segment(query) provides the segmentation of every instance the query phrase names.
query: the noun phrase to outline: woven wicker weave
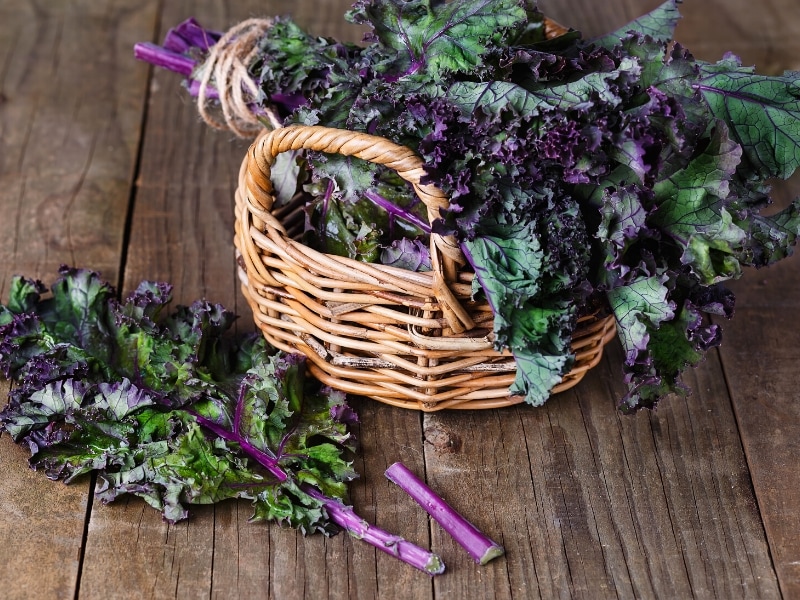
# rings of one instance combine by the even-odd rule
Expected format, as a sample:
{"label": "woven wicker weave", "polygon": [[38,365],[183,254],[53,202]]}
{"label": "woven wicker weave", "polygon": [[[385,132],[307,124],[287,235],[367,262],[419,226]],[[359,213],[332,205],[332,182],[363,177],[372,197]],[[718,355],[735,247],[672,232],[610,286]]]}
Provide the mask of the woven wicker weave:
{"label": "woven wicker weave", "polygon": [[[378,264],[368,264],[342,257],[320,253],[298,242],[304,223],[302,198],[275,208],[269,168],[279,153],[303,149],[354,156],[392,169],[412,185],[427,208],[430,222],[449,201],[436,186],[419,184],[424,171],[422,161],[411,150],[380,137],[324,127],[292,126],[263,133],[251,146],[242,164],[236,196],[236,243],[242,286],[257,324],[271,344],[287,351],[300,351],[308,357],[311,372],[319,381],[346,392],[366,396],[392,405],[429,411],[451,408],[490,408],[519,403],[523,398],[508,394],[516,369],[511,353],[494,351],[491,338],[493,315],[487,303],[471,301],[472,273],[461,269],[464,260],[453,238],[431,234],[432,272],[413,272]],[[603,347],[615,334],[614,317],[583,316],[573,336],[574,368],[552,392],[562,391],[576,384],[601,358]]]}

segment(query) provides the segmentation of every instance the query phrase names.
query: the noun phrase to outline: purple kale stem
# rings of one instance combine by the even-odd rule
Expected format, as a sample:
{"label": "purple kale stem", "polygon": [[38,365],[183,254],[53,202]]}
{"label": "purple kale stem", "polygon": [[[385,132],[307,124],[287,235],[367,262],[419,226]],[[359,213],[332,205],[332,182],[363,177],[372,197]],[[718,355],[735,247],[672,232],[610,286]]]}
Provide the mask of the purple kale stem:
{"label": "purple kale stem", "polygon": [[430,225],[412,213],[408,212],[385,198],[374,192],[368,190],[364,194],[365,197],[376,205],[385,210],[390,214],[396,217],[404,220],[417,227],[426,233],[430,233],[431,229]]}
{"label": "purple kale stem", "polygon": [[398,536],[393,535],[375,526],[371,525],[356,515],[352,508],[335,499],[328,498],[311,486],[303,485],[302,489],[311,496],[322,502],[330,518],[352,536],[365,541],[380,550],[430,575],[436,575],[444,572],[445,565],[439,556],[412,543]]}
{"label": "purple kale stem", "polygon": [[[302,488],[305,492],[322,503],[332,520],[355,538],[363,540],[381,550],[430,575],[441,574],[444,570],[444,564],[438,556],[401,538],[369,524],[355,514],[354,510],[340,501],[326,496],[311,486],[304,484]],[[278,464],[276,459],[263,452],[242,438],[211,420],[192,412],[199,424],[221,438],[238,443],[243,451],[268,470],[270,474],[282,483],[290,477]]]}
{"label": "purple kale stem", "polygon": [[163,46],[168,49],[180,53],[195,48],[204,51],[208,51],[210,47],[217,43],[222,36],[222,32],[213,31],[204,29],[194,18],[190,18],[170,29],[165,37]]}
{"label": "purple kale stem", "polygon": [[441,525],[444,530],[470,554],[477,563],[484,565],[493,559],[504,554],[504,549],[480,531],[456,511],[407,468],[400,462],[392,464],[384,473],[388,479],[396,484],[407,493],[435,520]]}
{"label": "purple kale stem", "polygon": [[[194,97],[198,96],[200,92],[200,81],[189,79],[187,87],[189,94]],[[213,100],[219,99],[219,93],[214,86],[208,85],[205,92],[206,94],[206,98]]]}
{"label": "purple kale stem", "polygon": [[240,431],[241,421],[244,408],[244,402],[248,389],[252,384],[251,380],[247,385],[241,385],[240,388],[236,403],[234,413],[232,424],[233,434],[238,435]]}
{"label": "purple kale stem", "polygon": [[288,474],[277,464],[277,460],[248,442],[241,437],[222,427],[213,421],[202,416],[192,411],[189,412],[196,418],[199,424],[207,429],[214,434],[228,441],[238,443],[244,452],[264,467],[273,476],[279,481],[284,483],[288,478]]}
{"label": "purple kale stem", "polygon": [[178,73],[188,77],[191,75],[196,65],[195,61],[183,55],[170,51],[150,42],[141,42],[134,45],[134,57],[149,63]]}
{"label": "purple kale stem", "polygon": [[393,83],[404,77],[412,75],[421,69],[424,65],[424,61],[421,59],[414,58],[409,68],[404,72],[400,74],[396,75],[387,75],[382,77],[383,80],[388,82]]}

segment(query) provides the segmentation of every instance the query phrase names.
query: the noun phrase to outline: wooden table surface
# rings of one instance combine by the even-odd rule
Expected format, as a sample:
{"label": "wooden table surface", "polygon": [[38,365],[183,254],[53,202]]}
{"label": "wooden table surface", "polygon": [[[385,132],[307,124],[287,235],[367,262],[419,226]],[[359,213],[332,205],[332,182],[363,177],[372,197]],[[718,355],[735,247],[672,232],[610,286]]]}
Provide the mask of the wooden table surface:
{"label": "wooden table surface", "polygon": [[[620,347],[613,342],[601,364],[577,387],[540,407],[424,415],[356,399],[363,450],[355,466],[362,476],[351,487],[351,501],[366,519],[442,554],[447,573],[433,579],[345,535],[325,538],[247,521],[252,509],[246,501],[194,508],[190,520],[170,526],[140,499],[121,500],[107,507],[93,500],[90,477],[66,487],[28,469],[25,452],[4,436],[0,440],[0,598],[121,598],[800,598],[800,395],[798,391],[800,258],[794,257],[770,269],[749,272],[733,286],[738,299],[735,319],[724,323],[724,345],[685,378],[694,394],[664,401],[657,410],[622,417],[614,408],[622,392]],[[135,41],[161,41],[166,28],[193,14],[209,27],[224,29],[247,17],[290,13],[311,32],[359,41],[361,32],[341,19],[349,0],[4,0],[0,5],[0,298],[6,300],[13,273],[52,280],[60,263],[96,269],[126,293],[143,278],[173,282],[177,303],[204,297],[235,309],[244,328],[251,317],[238,291],[232,247],[233,190],[246,143],[204,126],[173,74],[152,71],[131,57]],[[795,0],[688,0],[676,37],[702,59],[717,60],[729,49],[766,74],[800,68],[800,10]],[[420,474],[455,507],[505,546],[508,555],[480,568],[382,476],[386,466],[399,459]],[[539,7],[555,19],[592,35],[609,31],[659,4],[658,0],[541,0]],[[774,188],[780,201],[800,193],[798,178]]]}

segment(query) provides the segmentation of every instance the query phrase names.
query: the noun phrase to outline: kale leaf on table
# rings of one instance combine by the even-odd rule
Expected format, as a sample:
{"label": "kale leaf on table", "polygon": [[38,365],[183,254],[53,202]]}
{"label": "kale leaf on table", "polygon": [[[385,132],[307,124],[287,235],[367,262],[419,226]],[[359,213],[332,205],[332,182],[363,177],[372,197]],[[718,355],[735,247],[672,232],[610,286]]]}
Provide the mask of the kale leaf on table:
{"label": "kale leaf on table", "polygon": [[[250,73],[264,95],[252,107],[256,113],[267,105],[280,112],[285,124],[325,125],[380,135],[413,149],[425,160],[426,179],[447,193],[451,207],[429,227],[435,232],[455,235],[475,276],[475,295],[484,297],[493,308],[495,345],[512,350],[519,368],[513,391],[540,405],[573,363],[569,342],[583,307],[604,304],[614,313],[625,354],[623,370],[629,391],[619,403],[624,411],[653,405],[668,393],[684,391],[679,379],[685,367],[699,363],[707,349],[720,344],[720,332],[703,315],[732,315],[734,298],[723,283],[741,275],[744,266],[764,267],[791,254],[800,229],[800,201],[768,216],[770,178],[788,178],[800,165],[800,75],[762,76],[730,54],[715,63],[698,60],[674,40],[679,0],[671,0],[608,35],[588,39],[571,30],[554,39],[545,39],[545,18],[531,0],[358,0],[344,17],[369,30],[361,47],[307,34],[285,16],[259,41]],[[338,221],[345,243],[326,244],[329,228],[318,210],[304,238],[358,259],[394,261],[425,241],[428,230],[390,230],[389,223],[414,220],[410,188],[392,197],[389,211],[378,188],[386,172],[362,161],[309,152],[303,173],[325,192],[325,216]],[[375,252],[364,252],[353,240],[366,239],[362,224],[374,233]],[[365,219],[365,201],[375,204]],[[412,254],[404,264],[421,264]]]}
{"label": "kale leaf on table", "polygon": [[357,476],[348,458],[356,448],[350,428],[358,419],[343,395],[305,376],[305,356],[272,350],[261,335],[234,336],[229,332],[235,316],[222,306],[202,300],[167,311],[172,296],[170,285],[145,281],[121,303],[114,289],[94,271],[64,267],[48,293],[42,282],[14,277],[7,305],[0,305],[0,372],[14,382],[7,405],[0,411],[0,428],[31,452],[30,465],[56,480],[70,481],[89,472],[97,473],[96,497],[109,503],[125,493],[141,497],[171,523],[188,517],[187,505],[214,503],[235,497],[252,501],[254,521],[274,521],[308,533],[334,534],[341,529],[433,576],[445,570],[440,557],[366,522],[343,502],[347,483]]}
{"label": "kale leaf on table", "polygon": [[[255,518],[281,521],[308,532],[335,527],[325,520],[321,502],[301,491],[300,484],[309,483],[333,498],[344,498],[345,484],[356,476],[346,456],[355,443],[342,416],[351,415],[342,393],[322,388],[304,375],[304,362],[299,356],[276,353],[258,336],[229,336],[234,316],[220,305],[199,301],[166,314],[171,292],[169,285],[143,282],[125,301],[116,301],[114,289],[91,270],[64,268],[47,296],[41,283],[18,277],[13,282],[8,306],[0,306],[0,370],[15,382],[8,405],[0,413],[0,423],[14,440],[29,447],[32,465],[54,479],[69,481],[89,471],[98,471],[98,497],[107,502],[122,494],[139,495],[171,521],[186,518],[188,504],[216,502],[226,498],[252,499]],[[289,476],[280,481],[241,450],[246,445],[272,458]],[[207,435],[206,420],[231,435]]]}

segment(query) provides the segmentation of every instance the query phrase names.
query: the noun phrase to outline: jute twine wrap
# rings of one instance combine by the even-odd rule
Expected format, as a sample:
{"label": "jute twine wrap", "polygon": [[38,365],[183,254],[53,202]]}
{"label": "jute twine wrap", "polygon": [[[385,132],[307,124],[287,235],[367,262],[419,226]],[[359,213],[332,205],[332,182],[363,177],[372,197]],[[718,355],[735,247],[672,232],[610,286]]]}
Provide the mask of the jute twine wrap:
{"label": "jute twine wrap", "polygon": [[[228,130],[243,138],[253,138],[266,127],[276,128],[281,126],[281,121],[275,112],[267,108],[261,118],[253,113],[252,106],[263,94],[251,77],[248,69],[258,50],[258,42],[272,25],[272,19],[255,18],[243,21],[227,31],[219,41],[210,48],[210,52],[201,70],[200,84],[197,99],[198,110],[204,122],[215,129]],[[223,122],[214,116],[210,108],[217,105],[222,112]],[[209,94],[212,87],[218,92],[218,98]]]}
{"label": "jute twine wrap", "polygon": [[[515,379],[516,365],[510,353],[493,350],[493,314],[487,302],[471,300],[473,273],[463,270],[464,261],[454,239],[431,234],[432,272],[414,272],[379,264],[369,264],[316,251],[298,241],[303,231],[305,198],[299,195],[286,205],[276,206],[270,174],[276,156],[284,151],[311,150],[352,156],[391,168],[410,183],[427,208],[431,222],[449,202],[437,187],[419,183],[424,172],[422,161],[411,150],[380,137],[324,127],[293,126],[263,132],[250,147],[241,167],[236,195],[236,244],[243,292],[252,309],[256,323],[271,344],[286,351],[300,351],[308,357],[310,371],[319,381],[346,392],[366,396],[392,405],[426,411],[448,408],[492,408],[522,402],[522,397],[509,395],[509,387]],[[615,336],[614,316],[588,315],[579,320],[572,342],[576,360],[572,370],[551,392],[562,391],[577,384],[587,371],[599,362],[605,344]]]}

